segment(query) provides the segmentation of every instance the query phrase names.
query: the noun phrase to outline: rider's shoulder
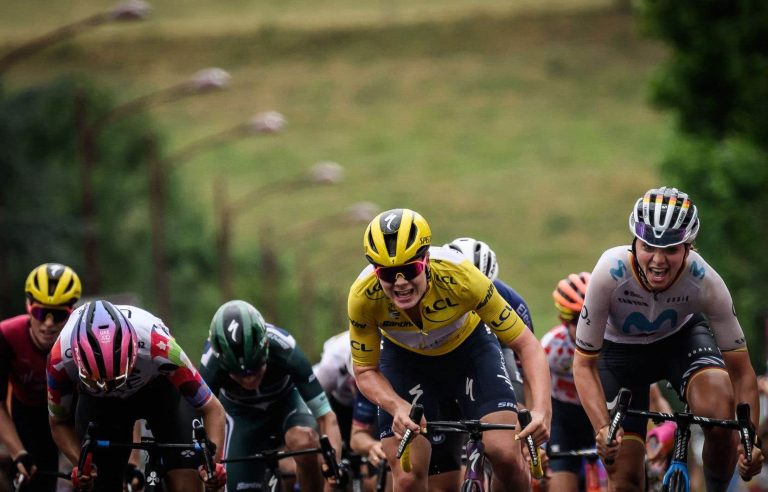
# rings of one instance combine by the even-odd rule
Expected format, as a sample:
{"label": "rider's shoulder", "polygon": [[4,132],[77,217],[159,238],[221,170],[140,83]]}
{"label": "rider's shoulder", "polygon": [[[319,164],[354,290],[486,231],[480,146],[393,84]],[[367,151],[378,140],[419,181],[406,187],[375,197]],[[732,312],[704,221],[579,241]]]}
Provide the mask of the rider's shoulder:
{"label": "rider's shoulder", "polygon": [[19,315],[14,317],[6,319],[0,321],[0,333],[6,336],[12,335],[16,333],[26,333],[27,326],[28,322],[28,315]]}
{"label": "rider's shoulder", "polygon": [[295,349],[297,345],[296,339],[286,330],[271,324],[267,322],[266,327],[266,332],[270,342],[270,349],[277,348],[288,351]]}

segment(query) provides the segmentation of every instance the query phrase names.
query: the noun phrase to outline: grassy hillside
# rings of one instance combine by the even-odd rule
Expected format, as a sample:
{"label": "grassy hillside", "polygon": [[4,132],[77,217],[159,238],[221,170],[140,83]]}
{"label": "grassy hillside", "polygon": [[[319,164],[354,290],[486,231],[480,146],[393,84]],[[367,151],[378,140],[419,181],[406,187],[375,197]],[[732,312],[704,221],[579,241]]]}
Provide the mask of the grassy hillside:
{"label": "grassy hillside", "polygon": [[[253,30],[243,26],[259,14],[249,2],[233,2],[223,14],[214,2],[194,1],[180,18],[166,18],[171,0],[156,8],[154,20],[145,25],[112,27],[44,52],[14,67],[5,80],[11,89],[68,72],[83,72],[119,90],[126,100],[179,82],[197,69],[218,65],[232,73],[230,90],[152,108],[167,133],[169,153],[201,137],[243,121],[257,111],[273,109],[284,113],[289,123],[283,134],[238,141],[205,152],[176,169],[191,206],[200,206],[214,224],[211,183],[216,176],[224,176],[234,199],[265,183],[287,179],[320,160],[334,160],[345,166],[346,180],[338,186],[265,197],[237,213],[235,241],[238,254],[248,255],[256,243],[258,231],[269,224],[286,256],[306,258],[318,282],[344,292],[362,266],[361,243],[363,225],[344,225],[302,236],[297,230],[362,199],[374,202],[385,208],[404,206],[421,211],[431,224],[437,244],[468,234],[487,241],[498,252],[502,278],[524,295],[531,305],[539,336],[556,321],[550,293],[558,280],[571,271],[590,270],[604,248],[628,241],[627,216],[634,199],[657,182],[656,164],[671,133],[668,120],[648,108],[645,97],[648,78],[664,54],[660,47],[640,38],[633,17],[602,9],[522,14],[501,8],[504,2],[487,2],[487,8],[470,12],[465,1],[445,1],[447,16],[432,12],[416,22],[418,7],[427,10],[432,2],[381,2],[358,9],[356,2],[337,2],[340,16],[281,15],[274,5],[263,10],[265,21]],[[30,4],[16,2],[14,15],[36,30],[46,24],[32,18]],[[314,2],[298,1],[284,8],[308,11]],[[394,16],[380,15],[386,4],[403,13]],[[14,28],[4,34],[6,41],[20,32]],[[77,2],[79,10],[97,2]],[[328,333],[343,330],[344,326],[328,327]]]}

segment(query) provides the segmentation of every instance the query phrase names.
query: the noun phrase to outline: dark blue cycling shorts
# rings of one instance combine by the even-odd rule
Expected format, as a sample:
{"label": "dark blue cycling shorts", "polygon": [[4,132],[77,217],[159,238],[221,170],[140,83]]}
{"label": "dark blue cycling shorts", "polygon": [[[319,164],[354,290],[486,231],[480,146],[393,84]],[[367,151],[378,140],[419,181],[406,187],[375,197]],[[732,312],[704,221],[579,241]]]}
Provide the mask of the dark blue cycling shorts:
{"label": "dark blue cycling shorts", "polygon": [[[552,399],[552,414],[550,438],[547,446],[549,451],[556,452],[576,451],[595,447],[595,441],[592,426],[582,406]],[[579,474],[582,463],[582,457],[568,457],[556,458],[549,459],[549,466],[552,471],[557,472],[564,471]]]}
{"label": "dark blue cycling shorts", "polygon": [[[681,401],[685,403],[686,389],[691,376],[704,369],[717,368],[725,369],[724,359],[709,328],[708,322],[703,315],[697,314],[692,317],[678,332],[668,337],[649,344],[624,344],[605,341],[598,364],[599,372],[606,398],[609,403],[615,399],[621,387],[629,388],[632,392],[631,409],[649,410],[649,388],[652,383],[662,380],[667,380],[677,393]],[[635,434],[645,439],[647,427],[647,419],[628,416],[623,426],[625,433]]]}
{"label": "dark blue cycling shorts", "polygon": [[[379,368],[399,396],[410,402],[423,404],[426,420],[455,419],[457,415],[445,415],[446,402],[456,401],[464,418],[478,419],[490,413],[502,410],[517,411],[516,401],[499,342],[495,335],[481,323],[464,342],[448,354],[437,356],[429,356],[412,352],[384,339]],[[392,416],[382,410],[378,413],[381,439],[392,436]]]}

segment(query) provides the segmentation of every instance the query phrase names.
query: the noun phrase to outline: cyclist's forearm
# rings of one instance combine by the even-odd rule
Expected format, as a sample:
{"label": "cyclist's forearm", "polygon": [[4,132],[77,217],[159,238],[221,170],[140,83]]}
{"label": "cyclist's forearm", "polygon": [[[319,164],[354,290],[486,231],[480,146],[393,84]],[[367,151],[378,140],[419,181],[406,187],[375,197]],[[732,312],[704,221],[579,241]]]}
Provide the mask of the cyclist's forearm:
{"label": "cyclist's forearm", "polygon": [[371,448],[378,442],[371,434],[371,429],[356,428],[353,423],[350,440],[350,448],[356,453],[364,456],[368,454]]}
{"label": "cyclist's forearm", "polygon": [[759,395],[757,389],[757,378],[746,351],[733,351],[729,352],[723,352],[723,356],[731,381],[733,387],[735,403],[744,402],[750,404],[750,417],[756,429],[759,425],[760,408]]}
{"label": "cyclist's forearm", "polygon": [[355,365],[355,372],[358,388],[368,400],[378,406],[391,415],[394,415],[396,407],[404,401],[404,400],[398,396],[387,379],[383,375],[378,368],[370,368],[366,367],[361,370]]}
{"label": "cyclist's forearm", "polygon": [[601,428],[609,423],[609,417],[606,405],[605,397],[597,369],[596,359],[587,358],[577,353],[574,358],[573,369],[574,379],[579,397],[583,407],[591,423],[594,430],[597,431]]}
{"label": "cyclist's forearm", "polygon": [[19,437],[14,424],[4,405],[0,405],[0,440],[5,446],[11,457],[15,459],[24,449],[24,447]]}
{"label": "cyclist's forearm", "polygon": [[216,445],[216,454],[214,457],[214,461],[218,462],[222,459],[224,450],[225,418],[225,412],[219,400],[214,396],[199,409],[203,417],[204,426],[207,438],[211,442]]}
{"label": "cyclist's forearm", "polygon": [[337,458],[340,458],[342,449],[341,436],[337,419],[335,413],[331,411],[323,415],[317,419],[319,429],[321,435],[326,435],[336,452]]}
{"label": "cyclist's forearm", "polygon": [[74,467],[78,464],[80,453],[80,444],[73,423],[69,420],[60,420],[49,417],[49,421],[52,437],[57,446]]}
{"label": "cyclist's forearm", "polygon": [[543,411],[547,419],[551,418],[551,380],[548,363],[543,349],[533,335],[526,331],[522,336],[528,338],[514,348],[519,356],[530,392],[530,399],[525,401],[527,408]]}

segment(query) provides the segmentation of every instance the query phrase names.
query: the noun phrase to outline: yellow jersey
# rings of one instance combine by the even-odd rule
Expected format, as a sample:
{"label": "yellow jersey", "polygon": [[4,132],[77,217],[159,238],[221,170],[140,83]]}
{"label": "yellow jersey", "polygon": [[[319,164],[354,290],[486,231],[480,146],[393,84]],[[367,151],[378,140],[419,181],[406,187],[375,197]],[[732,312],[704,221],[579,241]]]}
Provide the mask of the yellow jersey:
{"label": "yellow jersey", "polygon": [[509,304],[496,290],[492,282],[461,254],[449,248],[434,247],[429,250],[429,273],[427,290],[419,304],[422,321],[421,329],[386,296],[379,283],[372,266],[365,268],[351,287],[348,300],[348,311],[351,351],[354,364],[362,366],[374,366],[378,364],[382,335],[395,344],[410,351],[429,356],[443,355],[455,349],[469,336],[480,321],[496,334],[503,345],[517,338],[526,326]]}

